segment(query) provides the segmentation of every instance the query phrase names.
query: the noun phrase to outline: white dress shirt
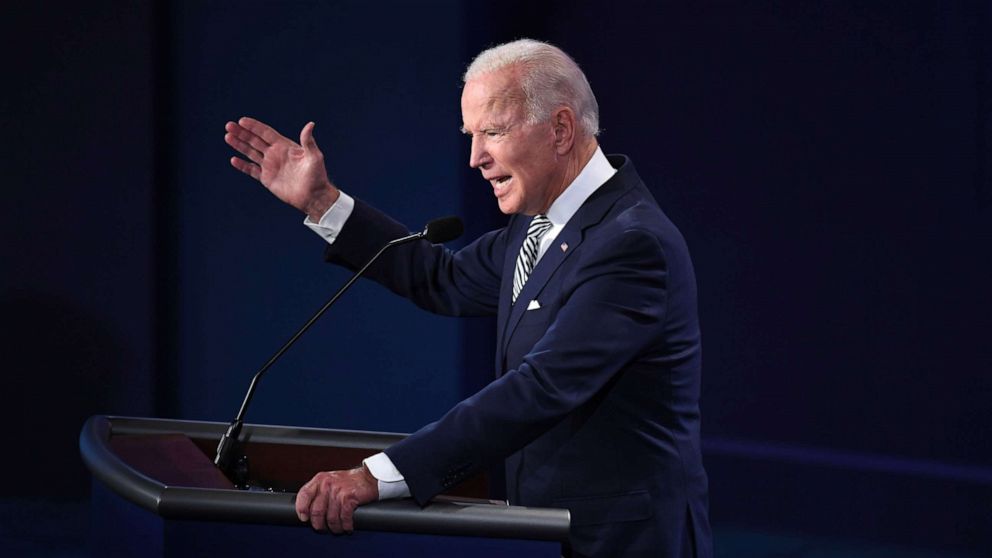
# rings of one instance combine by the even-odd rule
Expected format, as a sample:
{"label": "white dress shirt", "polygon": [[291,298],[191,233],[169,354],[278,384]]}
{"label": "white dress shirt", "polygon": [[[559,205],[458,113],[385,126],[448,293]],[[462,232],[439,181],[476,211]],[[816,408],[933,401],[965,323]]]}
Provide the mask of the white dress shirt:
{"label": "white dress shirt", "polygon": [[[599,147],[579,174],[552,204],[546,215],[553,225],[542,237],[535,266],[571,218],[586,200],[593,193],[617,172],[611,165]],[[364,460],[363,463],[377,480],[380,500],[410,496],[410,492],[403,476],[385,453],[380,452]],[[330,244],[334,242],[353,210],[355,200],[342,191],[338,199],[316,223],[307,216],[303,223]]]}

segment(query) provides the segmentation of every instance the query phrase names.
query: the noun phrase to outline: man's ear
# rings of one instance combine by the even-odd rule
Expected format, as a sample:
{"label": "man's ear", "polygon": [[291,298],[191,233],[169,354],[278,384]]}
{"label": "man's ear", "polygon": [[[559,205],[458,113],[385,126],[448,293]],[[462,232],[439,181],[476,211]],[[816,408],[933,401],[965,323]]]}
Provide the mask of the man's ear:
{"label": "man's ear", "polygon": [[570,107],[562,107],[553,112],[553,122],[555,138],[555,144],[556,150],[559,155],[564,155],[571,151],[576,139],[576,121],[575,114]]}

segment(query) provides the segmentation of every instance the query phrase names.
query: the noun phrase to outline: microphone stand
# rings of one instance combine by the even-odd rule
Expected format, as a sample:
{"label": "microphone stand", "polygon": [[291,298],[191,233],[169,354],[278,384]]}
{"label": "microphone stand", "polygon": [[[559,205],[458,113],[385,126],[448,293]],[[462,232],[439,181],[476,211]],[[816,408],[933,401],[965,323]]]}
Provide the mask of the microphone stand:
{"label": "microphone stand", "polygon": [[429,223],[422,232],[416,233],[390,241],[384,246],[357,272],[277,351],[254,375],[237,415],[230,425],[218,444],[214,464],[240,489],[248,489],[248,470],[247,457],[243,455],[234,460],[240,446],[239,437],[243,427],[245,414],[261,378],[267,371],[364,273],[385,251],[398,245],[425,238],[432,240],[431,227],[444,219]]}

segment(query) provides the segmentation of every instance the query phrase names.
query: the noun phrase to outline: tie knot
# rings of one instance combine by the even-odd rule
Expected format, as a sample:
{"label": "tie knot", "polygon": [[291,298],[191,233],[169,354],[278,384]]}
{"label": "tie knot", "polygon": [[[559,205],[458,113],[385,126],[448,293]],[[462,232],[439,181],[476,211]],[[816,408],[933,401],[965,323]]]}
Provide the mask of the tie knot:
{"label": "tie knot", "polygon": [[514,272],[512,297],[511,301],[515,303],[520,292],[534,268],[538,258],[540,241],[541,237],[551,228],[552,224],[546,215],[540,214],[534,216],[528,227],[527,234],[519,252]]}
{"label": "tie knot", "polygon": [[528,237],[541,237],[547,230],[551,228],[552,224],[546,215],[539,214],[534,216],[529,226],[527,234]]}

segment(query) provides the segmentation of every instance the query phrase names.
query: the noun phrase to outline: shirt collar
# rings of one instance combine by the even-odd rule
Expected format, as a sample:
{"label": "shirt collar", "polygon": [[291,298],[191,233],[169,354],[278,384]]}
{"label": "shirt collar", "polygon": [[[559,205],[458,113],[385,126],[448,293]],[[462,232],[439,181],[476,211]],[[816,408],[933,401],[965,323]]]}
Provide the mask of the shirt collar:
{"label": "shirt collar", "polygon": [[598,147],[590,160],[572,182],[551,205],[546,215],[554,226],[564,226],[590,196],[617,172],[610,164],[600,147]]}

